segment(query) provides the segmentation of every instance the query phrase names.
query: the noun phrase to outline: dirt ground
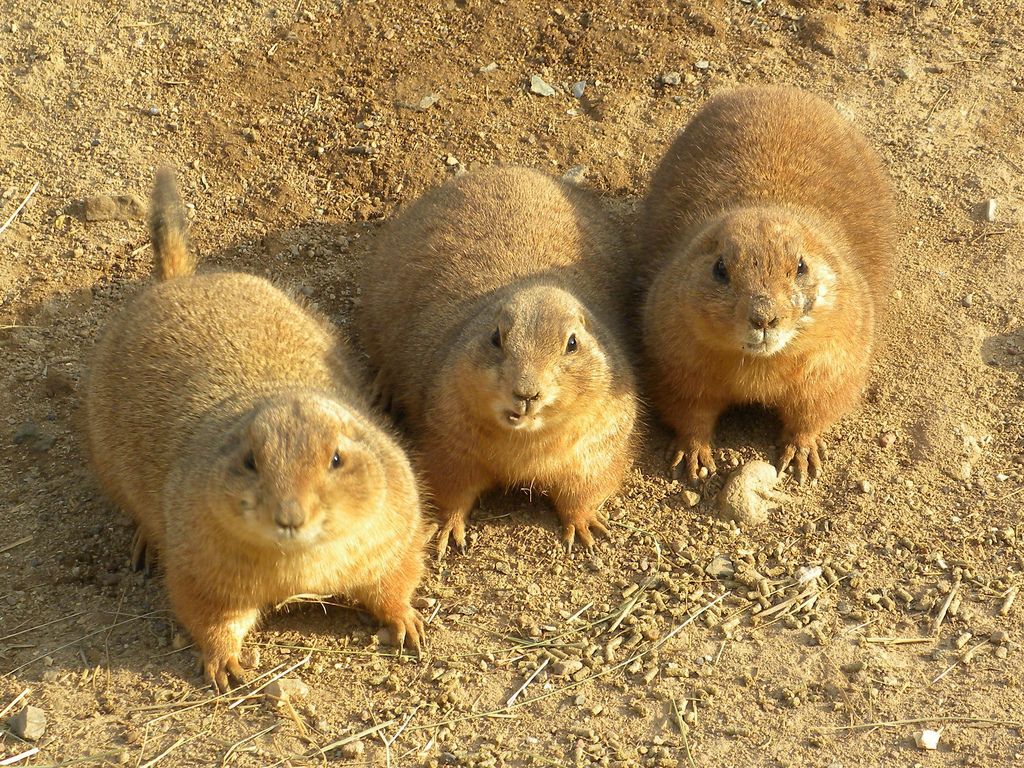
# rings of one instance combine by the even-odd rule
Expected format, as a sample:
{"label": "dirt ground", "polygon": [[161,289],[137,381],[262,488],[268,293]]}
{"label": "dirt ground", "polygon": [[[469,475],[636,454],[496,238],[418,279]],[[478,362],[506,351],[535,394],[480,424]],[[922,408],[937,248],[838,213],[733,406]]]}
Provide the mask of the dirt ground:
{"label": "dirt ground", "polygon": [[[409,3],[240,0],[183,3],[17,0],[0,4],[0,223],[39,185],[26,207],[0,236],[0,708],[0,727],[27,702],[46,712],[46,732],[34,744],[0,730],[0,760],[39,748],[17,765],[350,765],[827,767],[1024,765],[1024,596],[1009,602],[1024,580],[1020,522],[1024,501],[1024,62],[1020,8],[1008,0],[695,0],[538,4],[516,0]],[[353,274],[381,222],[427,187],[472,167],[514,162],[576,176],[628,211],[670,138],[709,95],[736,83],[796,83],[828,98],[878,146],[895,179],[901,229],[891,310],[865,400],[827,435],[832,452],[822,481],[800,489],[762,527],[741,531],[715,518],[713,478],[693,509],[664,469],[668,433],[652,419],[638,467],[611,508],[614,538],[589,555],[560,555],[553,513],[524,494],[487,498],[474,518],[472,551],[433,568],[419,592],[429,620],[429,651],[420,659],[395,657],[367,617],[345,606],[294,604],[268,618],[247,642],[262,672],[301,678],[310,692],[279,708],[263,696],[213,698],[170,616],[159,578],[145,578],[126,567],[132,527],[95,491],[76,426],[77,389],[87,354],[102,324],[149,275],[151,258],[141,220],[86,221],[79,201],[98,193],[146,196],[157,163],[173,163],[190,209],[193,241],[208,265],[256,272],[301,289],[346,327],[355,301]],[[774,423],[767,413],[746,410],[725,417],[716,439],[726,459],[773,458]],[[914,732],[941,729],[937,751],[918,749]],[[556,90],[548,97],[528,91],[535,73]]]}

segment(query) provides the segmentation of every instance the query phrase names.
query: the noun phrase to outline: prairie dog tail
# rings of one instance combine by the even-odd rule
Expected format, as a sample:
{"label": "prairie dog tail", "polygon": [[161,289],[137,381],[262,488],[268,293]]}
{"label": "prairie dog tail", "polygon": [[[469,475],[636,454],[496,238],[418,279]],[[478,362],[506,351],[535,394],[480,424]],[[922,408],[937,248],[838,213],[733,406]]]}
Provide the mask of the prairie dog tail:
{"label": "prairie dog tail", "polygon": [[173,171],[165,166],[157,169],[151,200],[149,224],[152,245],[155,257],[157,278],[164,281],[193,274],[196,268],[196,260],[189,248],[186,230],[186,223],[183,205],[177,189]]}

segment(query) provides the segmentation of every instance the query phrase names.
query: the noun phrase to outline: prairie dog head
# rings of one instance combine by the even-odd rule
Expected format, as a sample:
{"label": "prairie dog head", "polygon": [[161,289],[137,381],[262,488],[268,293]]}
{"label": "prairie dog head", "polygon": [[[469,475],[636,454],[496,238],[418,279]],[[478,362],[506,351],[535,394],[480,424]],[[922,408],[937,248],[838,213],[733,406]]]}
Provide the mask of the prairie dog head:
{"label": "prairie dog head", "polygon": [[368,433],[370,428],[355,419],[342,405],[325,397],[280,397],[257,407],[236,429],[227,435],[212,476],[215,484],[209,491],[221,497],[211,507],[221,525],[234,535],[255,545],[286,549],[308,546],[338,538],[381,507],[387,488],[384,466],[375,450],[377,439]]}
{"label": "prairie dog head", "polygon": [[594,322],[582,304],[569,293],[551,286],[532,286],[515,292],[483,310],[471,325],[467,354],[458,364],[456,379],[460,399],[482,424],[521,433],[537,431],[571,418],[580,401],[603,394],[609,378],[609,364],[605,352],[595,335]]}
{"label": "prairie dog head", "polygon": [[826,317],[835,305],[839,288],[836,270],[841,258],[824,233],[798,214],[781,209],[763,208],[746,208],[727,214],[701,231],[689,245],[684,278],[693,296],[681,299],[690,322],[700,341],[712,346],[754,357],[768,357],[787,349],[806,329]]}

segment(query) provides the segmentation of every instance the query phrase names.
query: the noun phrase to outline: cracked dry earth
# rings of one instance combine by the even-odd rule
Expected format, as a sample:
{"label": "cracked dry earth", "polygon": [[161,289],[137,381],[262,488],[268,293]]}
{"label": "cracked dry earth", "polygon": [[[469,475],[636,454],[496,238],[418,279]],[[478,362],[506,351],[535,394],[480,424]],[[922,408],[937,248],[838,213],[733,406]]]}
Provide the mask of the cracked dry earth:
{"label": "cracked dry earth", "polygon": [[[0,761],[39,748],[17,765],[206,765],[737,766],[1007,766],[1024,764],[1024,609],[1020,523],[1024,500],[1024,248],[1024,83],[1020,8],[1007,0],[709,0],[539,3],[483,0],[421,3],[241,0],[182,3],[16,0],[0,4],[0,222],[40,185],[0,240],[0,706]],[[302,290],[347,329],[356,299],[352,278],[380,223],[425,189],[466,168],[513,162],[574,175],[628,213],[670,138],[710,94],[738,83],[791,82],[827,97],[877,146],[895,178],[901,231],[896,274],[882,343],[863,402],[827,434],[832,451],[823,478],[813,487],[783,487],[788,497],[763,525],[741,531],[717,518],[713,500],[722,478],[713,478],[694,495],[665,476],[667,432],[651,418],[637,467],[610,509],[613,536],[589,555],[561,556],[553,512],[524,493],[486,497],[473,519],[471,551],[432,568],[419,593],[429,624],[429,649],[421,659],[395,657],[366,616],[343,605],[297,602],[268,617],[247,644],[266,680],[285,671],[308,686],[280,704],[265,696],[213,698],[170,615],[161,584],[127,569],[132,527],[97,494],[86,467],[76,421],[82,364],[103,322],[151,273],[146,231],[130,201],[112,211],[124,220],[87,220],[80,201],[98,194],[146,196],[157,163],[176,165],[192,223],[192,238],[208,267],[248,270]],[[747,409],[726,416],[717,434],[721,466],[774,456],[772,415]],[[27,703],[46,713],[45,731],[34,743],[21,740],[7,721]],[[916,731],[941,730],[935,751],[917,747]],[[553,89],[547,97],[529,91],[534,74]]]}

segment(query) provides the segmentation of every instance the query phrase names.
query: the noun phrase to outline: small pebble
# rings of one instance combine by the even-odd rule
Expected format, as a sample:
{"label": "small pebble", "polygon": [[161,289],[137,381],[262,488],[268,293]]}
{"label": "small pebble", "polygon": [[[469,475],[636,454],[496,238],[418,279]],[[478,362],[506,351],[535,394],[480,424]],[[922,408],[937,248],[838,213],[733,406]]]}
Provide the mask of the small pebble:
{"label": "small pebble", "polygon": [[699,503],[701,499],[700,494],[692,490],[684,490],[681,495],[684,503],[686,507],[691,508],[696,507]]}
{"label": "small pebble", "polygon": [[856,487],[859,492],[863,494],[871,494],[873,490],[872,484],[867,479],[863,479],[857,482]]}
{"label": "small pebble", "polygon": [[882,448],[889,449],[896,441],[896,435],[892,432],[884,432],[879,438],[879,444]]}
{"label": "small pebble", "polygon": [[440,98],[438,94],[428,94],[420,99],[417,105],[417,108],[422,111],[426,110],[433,106]]}
{"label": "small pebble", "polygon": [[704,71],[708,70],[710,66],[710,62],[707,60],[698,60],[694,65],[696,69]]}
{"label": "small pebble", "polygon": [[680,85],[682,81],[681,76],[679,72],[668,72],[661,75],[660,80],[662,84],[673,86]]}
{"label": "small pebble", "polygon": [[574,97],[578,99],[582,98],[584,94],[587,85],[585,81],[580,81],[573,84],[571,92]]}
{"label": "small pebble", "polygon": [[530,84],[530,91],[535,94],[544,97],[549,97],[555,95],[556,90],[542,79],[540,75],[534,75],[531,77]]}
{"label": "small pebble", "polygon": [[925,750],[933,750],[937,749],[939,739],[941,735],[941,731],[931,730],[925,730],[914,732],[914,738],[918,748]]}
{"label": "small pebble", "polygon": [[735,569],[730,559],[722,554],[714,558],[705,569],[705,573],[714,578],[721,579],[731,578],[735,574]]}
{"label": "small pebble", "polygon": [[269,684],[264,690],[267,696],[279,701],[292,700],[292,701],[305,698],[309,695],[309,687],[301,680],[297,678],[282,678]]}
{"label": "small pebble", "polygon": [[46,713],[41,709],[30,705],[23,708],[10,722],[11,729],[17,737],[30,741],[35,741],[42,737],[45,731],[47,723]]}
{"label": "small pebble", "polygon": [[991,633],[988,638],[991,643],[995,645],[1002,645],[1006,643],[1009,637],[1008,632],[1004,630],[996,630]]}
{"label": "small pebble", "polygon": [[967,293],[961,300],[962,306],[967,307],[972,307],[974,299],[973,294]]}
{"label": "small pebble", "polygon": [[996,219],[997,203],[997,199],[988,199],[982,203],[982,208],[984,219],[988,222],[994,222]]}
{"label": "small pebble", "polygon": [[551,675],[557,677],[570,676],[583,669],[583,662],[577,659],[569,659],[557,662],[551,666]]}
{"label": "small pebble", "polygon": [[478,72],[482,74],[487,74],[496,71],[498,68],[498,64],[493,61],[492,62],[479,68]]}
{"label": "small pebble", "polygon": [[584,182],[588,170],[587,166],[580,165],[576,165],[567,170],[562,177],[565,181],[576,184],[580,184]]}

